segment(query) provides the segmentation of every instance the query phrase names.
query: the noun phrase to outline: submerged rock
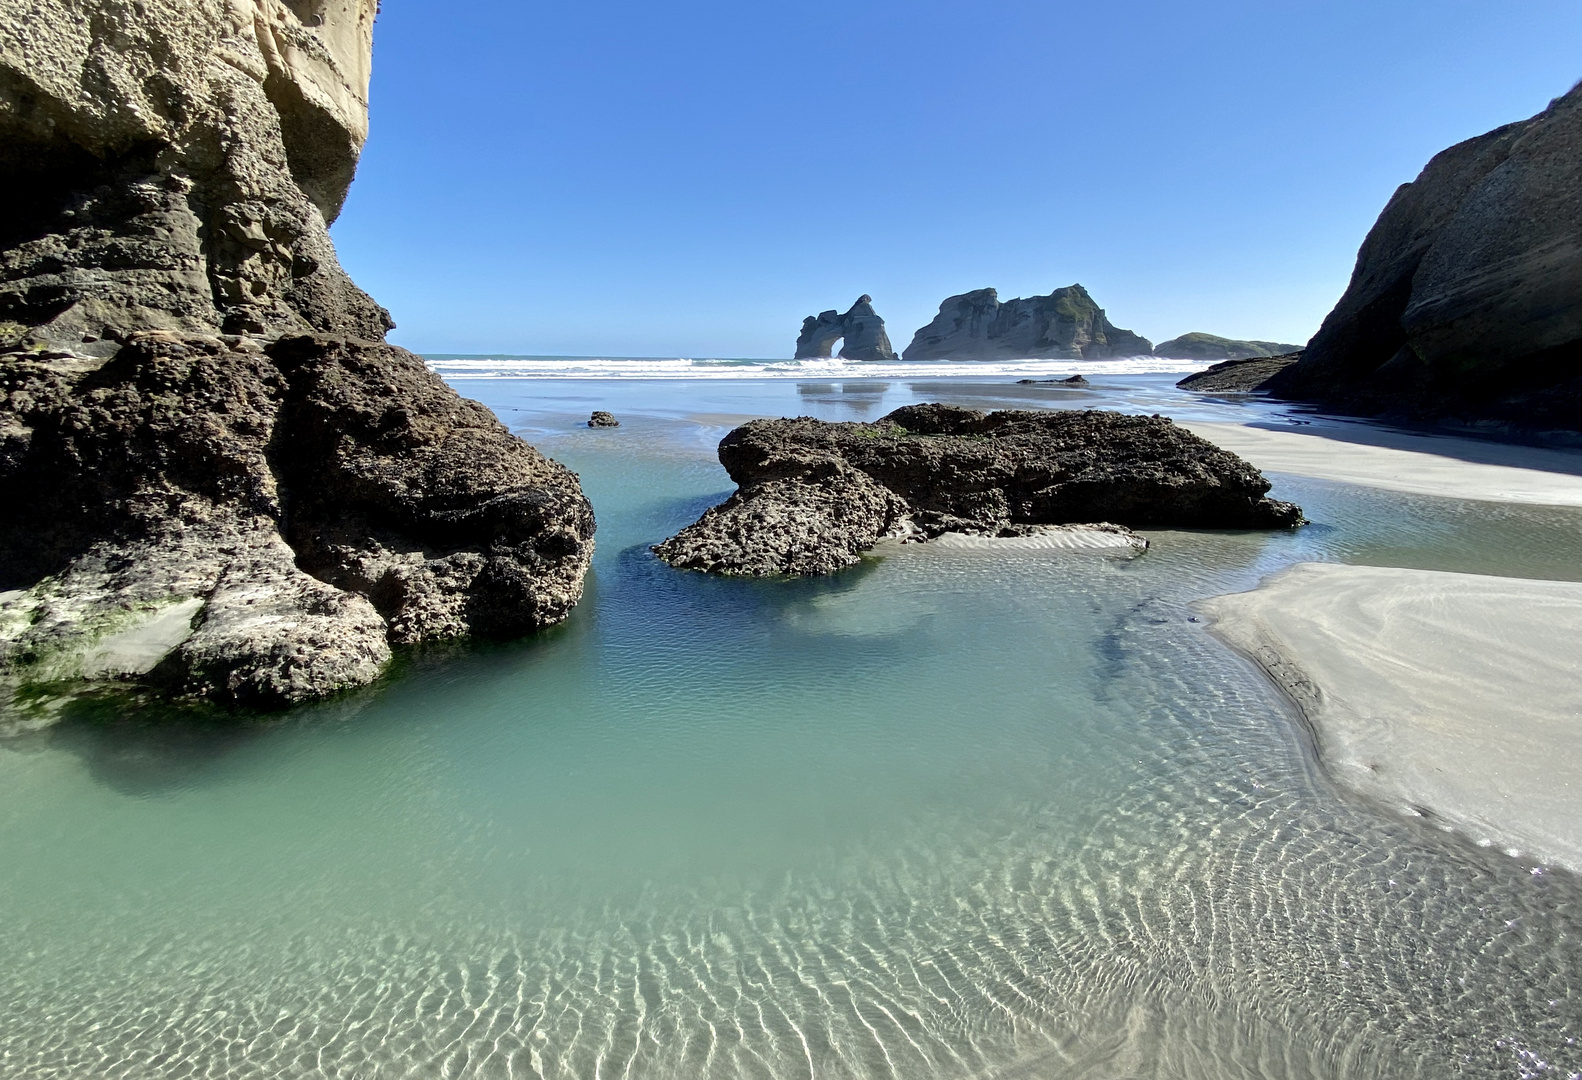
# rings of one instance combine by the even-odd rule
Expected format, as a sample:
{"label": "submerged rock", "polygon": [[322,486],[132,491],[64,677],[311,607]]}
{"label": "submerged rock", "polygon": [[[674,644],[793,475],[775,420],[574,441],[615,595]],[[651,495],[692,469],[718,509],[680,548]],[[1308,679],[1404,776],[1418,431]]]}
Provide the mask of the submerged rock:
{"label": "submerged rock", "polygon": [[618,421],[611,412],[600,410],[594,410],[586,425],[591,428],[612,428],[620,426]]}
{"label": "submerged rock", "polygon": [[1079,283],[1042,296],[999,301],[996,289],[988,288],[950,297],[941,304],[939,313],[930,324],[918,330],[903,354],[906,360],[952,359],[971,360],[1045,358],[1056,359],[1093,359],[1152,355],[1152,345],[1146,338],[1114,326]]}
{"label": "submerged rock", "polygon": [[1300,352],[1304,346],[1265,341],[1231,339],[1195,331],[1161,343],[1154,347],[1153,354],[1157,357],[1195,360],[1232,361],[1289,355]]}
{"label": "submerged rock", "polygon": [[865,294],[843,315],[832,309],[806,318],[796,344],[794,359],[831,358],[834,344],[838,339],[843,342],[839,355],[843,359],[862,361],[891,361],[897,358],[886,332],[884,321],[872,307],[872,298]]}
{"label": "submerged rock", "polygon": [[47,720],[51,709],[90,682],[129,680],[167,694],[266,707],[302,701],[377,679],[396,645],[476,633],[514,634],[560,620],[577,601],[591,553],[594,517],[574,475],[510,434],[482,405],[461,398],[411,354],[381,342],[391,319],[340,270],[326,227],[340,210],[366,134],[374,0],[290,5],[273,0],[186,4],[116,0],[38,0],[0,32],[0,176],[8,197],[0,238],[0,499],[9,511],[0,517],[0,722]]}
{"label": "submerged rock", "polygon": [[1232,393],[1245,393],[1266,390],[1271,379],[1299,361],[1301,353],[1295,352],[1287,355],[1223,361],[1178,381],[1177,388],[1201,392]]}
{"label": "submerged rock", "polygon": [[1363,242],[1349,287],[1296,364],[1278,377],[1272,387],[1280,396],[1317,401],[1350,411],[1426,419],[1492,421],[1513,426],[1582,429],[1582,199],[1582,88],[1580,84],[1537,115],[1455,145],[1433,158],[1414,182],[1400,186]]}
{"label": "submerged rock", "polygon": [[719,457],[739,491],[653,550],[673,566],[738,575],[823,574],[852,564],[880,538],[896,535],[927,539],[949,532],[1011,537],[1045,525],[1099,522],[1129,527],[1280,528],[1302,524],[1301,508],[1265,497],[1270,485],[1252,465],[1162,418],[1097,411],[987,413],[931,403],[904,407],[873,423],[830,423],[807,418],[753,421],[734,430],[719,445]]}

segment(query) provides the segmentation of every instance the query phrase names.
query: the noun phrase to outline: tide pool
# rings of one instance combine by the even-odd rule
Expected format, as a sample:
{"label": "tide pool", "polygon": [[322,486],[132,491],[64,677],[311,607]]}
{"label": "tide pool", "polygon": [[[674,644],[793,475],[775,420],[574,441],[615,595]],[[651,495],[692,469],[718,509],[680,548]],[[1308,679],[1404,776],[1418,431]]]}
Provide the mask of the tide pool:
{"label": "tide pool", "polygon": [[[586,598],[567,623],[528,640],[416,652],[370,691],[251,724],[87,709],[57,729],[0,744],[0,1075],[8,1077],[820,1077],[1566,1077],[1582,1071],[1582,881],[1337,791],[1317,769],[1300,720],[1252,666],[1205,633],[1189,602],[1244,588],[1292,561],[1331,560],[1538,577],[1582,578],[1582,511],[1459,502],[1277,476],[1274,496],[1299,501],[1315,524],[1294,533],[1152,531],[1147,555],[911,546],[824,580],[730,581],[669,569],[646,550],[732,490],[713,449],[728,427],[755,414],[870,420],[909,401],[940,400],[981,408],[1106,406],[1206,420],[1288,416],[1272,406],[1189,398],[1168,374],[1113,371],[1082,392],[963,375],[854,377],[831,368],[830,378],[456,379],[528,440],[579,472],[600,520]],[[582,425],[592,408],[613,410],[623,426],[595,432]]]}

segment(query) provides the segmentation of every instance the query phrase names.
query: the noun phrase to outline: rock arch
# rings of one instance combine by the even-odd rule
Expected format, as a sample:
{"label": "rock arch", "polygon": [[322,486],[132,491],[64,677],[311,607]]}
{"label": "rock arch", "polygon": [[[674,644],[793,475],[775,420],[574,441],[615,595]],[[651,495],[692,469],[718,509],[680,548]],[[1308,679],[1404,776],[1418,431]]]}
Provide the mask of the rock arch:
{"label": "rock arch", "polygon": [[844,341],[839,355],[842,359],[865,361],[870,360],[895,360],[896,355],[886,333],[884,321],[874,310],[871,297],[865,293],[844,315],[833,309],[806,318],[796,344],[795,359],[832,358],[835,342]]}

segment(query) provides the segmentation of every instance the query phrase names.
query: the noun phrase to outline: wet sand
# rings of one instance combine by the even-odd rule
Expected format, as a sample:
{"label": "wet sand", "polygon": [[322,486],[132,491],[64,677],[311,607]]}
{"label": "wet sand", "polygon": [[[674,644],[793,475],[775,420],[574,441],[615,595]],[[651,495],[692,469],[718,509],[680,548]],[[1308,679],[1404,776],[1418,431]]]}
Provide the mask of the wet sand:
{"label": "wet sand", "polygon": [[1264,471],[1298,475],[1419,494],[1486,501],[1508,501],[1561,506],[1582,506],[1582,452],[1532,447],[1443,436],[1419,435],[1360,425],[1317,426],[1286,429],[1228,423],[1185,422],[1183,426],[1206,439],[1241,456]]}
{"label": "wet sand", "polygon": [[1321,760],[1335,780],[1400,811],[1418,815],[1509,852],[1582,872],[1582,584],[1390,568],[1304,563],[1279,572],[1253,591],[1200,602],[1216,634],[1258,662],[1296,702],[1313,728]]}

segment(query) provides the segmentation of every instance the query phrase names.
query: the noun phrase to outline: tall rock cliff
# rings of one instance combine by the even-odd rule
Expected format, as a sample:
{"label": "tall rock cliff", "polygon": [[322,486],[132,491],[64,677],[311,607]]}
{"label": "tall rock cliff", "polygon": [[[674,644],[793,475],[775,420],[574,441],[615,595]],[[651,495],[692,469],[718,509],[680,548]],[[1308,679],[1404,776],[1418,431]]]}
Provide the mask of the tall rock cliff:
{"label": "tall rock cliff", "polygon": [[371,681],[385,668],[393,646],[478,633],[515,634],[562,619],[578,599],[592,550],[593,516],[574,475],[513,436],[483,406],[461,399],[411,354],[382,342],[391,319],[342,272],[326,229],[344,201],[365,136],[375,0],[0,0],[0,304],[0,564],[0,728],[49,720],[86,685],[118,681],[181,697],[266,706],[289,704]]}
{"label": "tall rock cliff", "polygon": [[1042,296],[1001,301],[992,287],[950,297],[941,304],[939,313],[930,324],[918,330],[903,354],[906,360],[950,359],[971,360],[1039,358],[1068,359],[1092,359],[1150,355],[1153,345],[1145,338],[1114,326],[1079,283]]}
{"label": "tall rock cliff", "polygon": [[1526,427],[1582,428],[1582,90],[1581,84],[1536,116],[1453,146],[1433,158],[1415,181],[1399,188],[1361,246],[1350,285],[1298,362],[1275,379],[1270,388],[1282,396],[1316,400],[1346,409],[1426,419],[1488,420]]}
{"label": "tall rock cliff", "polygon": [[834,341],[841,340],[843,344],[839,355],[843,359],[862,361],[896,360],[896,355],[886,332],[884,320],[874,310],[871,297],[865,294],[843,315],[833,309],[806,318],[796,344],[795,359],[831,358]]}

